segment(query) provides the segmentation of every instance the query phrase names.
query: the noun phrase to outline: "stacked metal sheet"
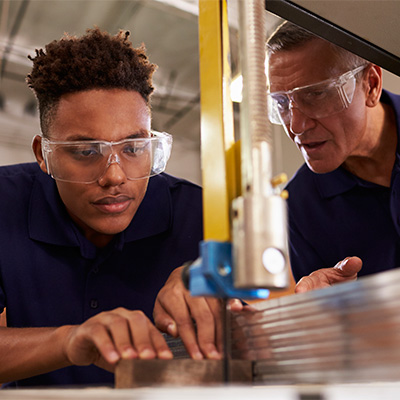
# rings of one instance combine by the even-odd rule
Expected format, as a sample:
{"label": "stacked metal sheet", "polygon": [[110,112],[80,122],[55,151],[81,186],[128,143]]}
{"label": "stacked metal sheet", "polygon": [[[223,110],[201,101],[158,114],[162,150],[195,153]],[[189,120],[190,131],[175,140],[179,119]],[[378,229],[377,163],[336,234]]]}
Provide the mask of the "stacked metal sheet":
{"label": "stacked metal sheet", "polygon": [[232,357],[237,358],[254,360],[254,381],[261,383],[315,383],[400,380],[400,269],[378,274],[352,282],[333,286],[325,289],[264,301],[250,306],[254,310],[232,315]]}

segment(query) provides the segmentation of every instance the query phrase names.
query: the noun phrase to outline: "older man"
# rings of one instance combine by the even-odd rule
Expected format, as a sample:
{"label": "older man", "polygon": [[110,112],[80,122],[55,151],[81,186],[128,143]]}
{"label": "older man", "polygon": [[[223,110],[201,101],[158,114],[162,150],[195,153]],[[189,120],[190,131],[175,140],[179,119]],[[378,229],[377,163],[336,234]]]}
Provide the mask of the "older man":
{"label": "older man", "polygon": [[[400,165],[397,146],[400,122],[400,97],[382,90],[382,72],[380,67],[365,60],[318,37],[291,23],[284,22],[268,40],[269,116],[272,122],[281,124],[302,153],[307,165],[302,166],[288,185],[289,197],[290,251],[293,274],[298,283],[295,292],[302,292],[354,279],[359,275],[365,275],[398,267],[400,263],[400,210],[398,197],[400,193]],[[183,288],[177,268],[172,274],[157,298],[154,315],[156,326],[182,336],[191,354],[196,355],[200,349],[212,349],[215,338],[215,324],[209,322],[217,319],[216,306],[210,300],[192,298]],[[191,315],[202,330],[197,338],[191,325]],[[237,311],[243,307],[236,301],[232,306]]]}
{"label": "older man", "polygon": [[[268,40],[270,121],[283,125],[286,132],[302,153],[305,162],[288,185],[291,265],[296,281],[306,276],[297,287],[298,292],[355,277],[357,272],[362,276],[398,267],[400,263],[400,221],[398,196],[400,187],[398,148],[400,97],[382,90],[382,72],[380,67],[365,60],[316,36],[293,24],[284,22]],[[340,260],[344,260],[334,268],[330,268]],[[314,273],[319,268],[329,268]]]}

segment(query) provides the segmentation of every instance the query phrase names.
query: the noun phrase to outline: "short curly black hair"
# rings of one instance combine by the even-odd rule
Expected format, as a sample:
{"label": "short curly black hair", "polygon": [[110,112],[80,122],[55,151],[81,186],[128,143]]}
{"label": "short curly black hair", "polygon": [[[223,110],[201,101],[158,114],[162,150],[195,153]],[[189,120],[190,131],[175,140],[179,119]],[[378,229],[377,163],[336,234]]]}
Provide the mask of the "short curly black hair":
{"label": "short curly black hair", "polygon": [[59,40],[55,40],[45,46],[45,50],[41,49],[36,50],[36,57],[27,56],[34,63],[31,73],[27,75],[26,82],[33,91],[38,101],[42,134],[47,134],[61,96],[65,94],[95,89],[112,89],[119,88],[138,92],[150,108],[150,97],[154,89],[152,85],[152,76],[157,66],[149,62],[144,45],[135,49],[129,39],[129,31],[120,31],[114,36],[102,31],[97,27],[87,30],[85,35],[78,37],[66,34]]}

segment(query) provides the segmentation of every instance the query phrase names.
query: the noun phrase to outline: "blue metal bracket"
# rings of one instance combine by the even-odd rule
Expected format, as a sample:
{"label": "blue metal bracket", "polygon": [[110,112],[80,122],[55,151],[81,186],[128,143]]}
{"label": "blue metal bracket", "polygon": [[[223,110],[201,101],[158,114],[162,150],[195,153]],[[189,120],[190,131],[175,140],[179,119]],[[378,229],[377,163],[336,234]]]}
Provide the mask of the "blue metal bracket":
{"label": "blue metal bracket", "polygon": [[193,296],[209,296],[223,298],[258,299],[268,298],[269,290],[265,289],[235,289],[233,281],[232,245],[230,242],[202,241],[200,244],[200,258],[190,265],[189,270],[189,290]]}

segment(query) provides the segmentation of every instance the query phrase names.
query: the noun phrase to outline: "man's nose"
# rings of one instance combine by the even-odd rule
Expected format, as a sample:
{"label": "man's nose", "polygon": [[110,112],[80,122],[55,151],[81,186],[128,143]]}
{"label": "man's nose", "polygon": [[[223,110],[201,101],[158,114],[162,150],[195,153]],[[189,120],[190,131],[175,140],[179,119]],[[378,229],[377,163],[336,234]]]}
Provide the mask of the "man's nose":
{"label": "man's nose", "polygon": [[290,104],[290,132],[294,134],[295,135],[299,135],[303,134],[308,127],[308,126],[311,120],[312,122],[311,118],[306,115],[292,102]]}
{"label": "man's nose", "polygon": [[122,168],[120,159],[118,153],[111,153],[108,158],[106,168],[103,174],[99,180],[99,184],[102,186],[115,186],[125,182],[127,179],[126,175]]}
{"label": "man's nose", "polygon": [[118,153],[115,153],[111,152],[108,158],[107,163],[107,167],[106,167],[107,169],[110,165],[115,164],[121,165],[121,161],[119,156]]}

